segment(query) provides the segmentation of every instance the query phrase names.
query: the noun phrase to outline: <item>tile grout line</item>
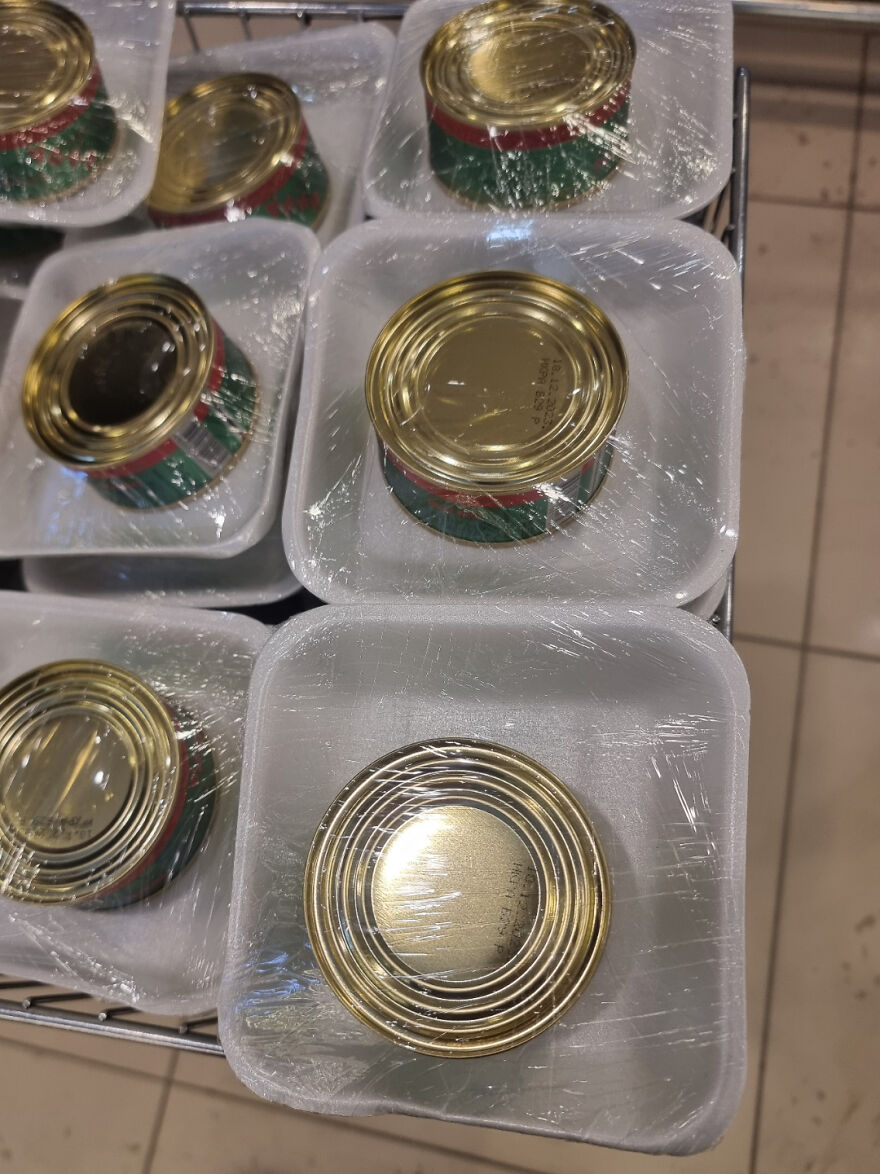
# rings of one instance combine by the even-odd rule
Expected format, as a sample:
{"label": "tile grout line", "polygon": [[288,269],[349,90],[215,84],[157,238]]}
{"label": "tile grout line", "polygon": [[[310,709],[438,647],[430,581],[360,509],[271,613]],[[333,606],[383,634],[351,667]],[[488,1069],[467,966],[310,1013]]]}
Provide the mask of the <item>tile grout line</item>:
{"label": "tile grout line", "polygon": [[[330,1114],[307,1112],[290,1108],[282,1103],[263,1099],[254,1099],[221,1089],[208,1087],[184,1080],[172,1080],[173,1086],[211,1098],[219,1098],[237,1105],[243,1105],[265,1113],[279,1112],[313,1118],[322,1125],[372,1139],[465,1159],[480,1166],[485,1166],[488,1172],[504,1172],[508,1174],[541,1174],[541,1170],[533,1166],[523,1166],[449,1145],[443,1145],[389,1132],[359,1124],[364,1118],[341,1117]],[[442,1118],[424,1118],[429,1122],[442,1123]],[[517,1136],[512,1130],[498,1130],[508,1135]],[[146,1167],[141,1174],[151,1174]],[[594,1150],[601,1147],[590,1146]]]}
{"label": "tile grout line", "polygon": [[833,337],[817,484],[816,499],[812,531],[794,715],[785,790],[779,860],[776,873],[775,896],[767,976],[763,1005],[764,1018],[762,1026],[749,1165],[750,1174],[756,1174],[763,1121],[764,1095],[777,970],[779,962],[780,933],[791,832],[790,828],[799,758],[798,752],[806,691],[807,664],[811,651],[808,645],[808,636],[811,631],[824,502],[835,397],[843,332],[855,213],[854,203],[860,154],[859,150],[867,83],[869,37],[867,33],[863,36],[853,149],[850,167],[849,190],[844,227],[838,291],[835,308]]}
{"label": "tile grout line", "polygon": [[740,642],[772,647],[798,652],[805,651],[811,654],[827,657],[834,657],[861,662],[880,663],[880,653],[865,653],[847,649],[815,644],[805,644],[797,640],[736,631],[734,635],[734,645]]}
{"label": "tile grout line", "polygon": [[179,1051],[173,1050],[170,1059],[169,1065],[163,1080],[163,1084],[150,1137],[146,1149],[141,1174],[151,1174],[154,1160],[171,1093],[174,1087],[174,1081],[179,1055]]}

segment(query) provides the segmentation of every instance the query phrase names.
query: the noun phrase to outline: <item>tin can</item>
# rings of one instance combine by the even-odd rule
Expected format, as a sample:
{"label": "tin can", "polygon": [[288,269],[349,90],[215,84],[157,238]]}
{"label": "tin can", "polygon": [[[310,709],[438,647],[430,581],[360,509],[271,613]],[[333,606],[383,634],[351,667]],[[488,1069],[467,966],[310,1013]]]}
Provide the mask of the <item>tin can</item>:
{"label": "tin can", "polygon": [[517,1046],[554,1024],[582,994],[601,956],[610,921],[610,887],[601,847],[586,814],[565,786],[546,768],[515,750],[480,740],[447,738],[403,747],[372,763],[348,784],[328,811],[315,836],[306,865],[304,891],[307,930],[319,966],[330,988],[353,1014],[388,1040],[426,1054],[451,1057],[487,1055]]}
{"label": "tin can", "polygon": [[552,279],[514,270],[470,273],[434,285],[405,304],[390,318],[373,347],[366,371],[366,402],[377,434],[384,476],[395,497],[420,522],[449,537],[485,545],[519,542],[551,532],[572,519],[592,499],[602,484],[612,457],[612,433],[624,405],[629,380],[623,343],[606,315],[581,293]]}
{"label": "tin can", "polygon": [[635,40],[626,22],[609,8],[589,0],[491,0],[457,14],[434,34],[422,53],[421,74],[427,105],[430,166],[439,182],[455,196],[471,204],[506,209],[529,209],[567,205],[584,197],[608,179],[626,155],[630,89],[635,57]]}
{"label": "tin can", "polygon": [[94,39],[84,22],[72,12],[46,0],[5,0],[0,7],[0,198],[21,202],[48,202],[74,193],[91,181],[107,161],[116,140],[117,125],[95,54]]}
{"label": "tin can", "polygon": [[0,894],[35,904],[73,904],[98,911],[121,907],[150,897],[170,883],[191,860],[204,839],[212,817],[216,787],[213,757],[205,735],[191,718],[129,671],[100,661],[68,660],[41,666],[17,678],[0,692]]}
{"label": "tin can", "polygon": [[251,214],[293,221],[315,228],[325,211],[329,192],[329,176],[312,140],[297,97],[286,83],[266,73],[239,73],[204,81],[167,104],[156,179],[148,200],[148,212],[155,223],[165,226],[243,219]]}
{"label": "tin can", "polygon": [[228,473],[249,438],[256,417],[257,386],[248,360],[214,320],[198,295],[173,277],[137,273],[103,285],[81,297],[59,316],[39,342],[26,371],[22,398],[24,418],[32,437],[51,456],[71,469],[82,471],[101,495],[116,505],[140,509],[171,506],[191,498]]}

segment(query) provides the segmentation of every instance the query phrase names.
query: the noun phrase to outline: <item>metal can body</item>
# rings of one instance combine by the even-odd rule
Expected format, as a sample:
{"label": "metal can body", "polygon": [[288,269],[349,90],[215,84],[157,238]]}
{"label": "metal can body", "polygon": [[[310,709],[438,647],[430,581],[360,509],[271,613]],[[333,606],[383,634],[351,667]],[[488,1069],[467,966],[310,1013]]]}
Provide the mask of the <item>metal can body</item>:
{"label": "metal can body", "polygon": [[528,540],[548,533],[570,521],[596,494],[603,483],[613,452],[612,443],[608,440],[599,456],[592,458],[585,467],[566,480],[518,495],[486,495],[457,493],[425,481],[400,466],[386,447],[379,445],[385,479],[397,498],[412,515],[430,528],[450,537],[479,544],[501,544]]}
{"label": "metal can body", "polygon": [[369,359],[366,381],[367,405],[377,433],[384,478],[400,504],[422,523],[448,537],[481,544],[519,543],[554,531],[575,517],[591,500],[604,482],[613,452],[612,434],[625,402],[628,378],[623,345],[604,313],[571,287],[533,274],[495,271],[462,275],[424,291],[395,313],[378,338]]}
{"label": "metal can body", "polygon": [[184,502],[228,473],[251,434],[257,410],[257,387],[249,361],[209,314],[200,299],[181,282],[154,275],[133,275],[94,290],[67,308],[39,343],[24,378],[23,409],[28,429],[44,450],[67,466],[84,472],[97,492],[116,505],[138,509],[165,507]]}
{"label": "metal can body", "polygon": [[216,782],[212,751],[201,729],[174,704],[164,700],[136,676],[116,666],[96,661],[64,661],[42,666],[16,679],[0,693],[0,890],[8,897],[35,904],[73,904],[92,910],[119,908],[152,896],[175,879],[200,847],[211,821],[215,804]]}
{"label": "metal can body", "polygon": [[602,851],[588,818],[566,787],[542,765],[512,749],[472,738],[447,738],[403,747],[372,763],[348,784],[328,811],[315,836],[306,867],[304,889],[306,920],[312,947],[328,985],[351,1012],[388,1040],[426,1054],[451,1057],[487,1055],[515,1047],[550,1027],[581,996],[600,958],[610,921],[610,888]]}
{"label": "metal can body", "polygon": [[0,120],[0,198],[23,202],[45,202],[72,194],[90,182],[107,160],[116,140],[117,124],[94,52],[93,38],[79,17],[59,6],[38,0],[16,0],[0,9],[0,73],[15,79],[25,70],[24,84],[17,86],[11,101],[6,102]]}
{"label": "metal can body", "polygon": [[315,228],[323,215],[329,195],[329,176],[313,142],[296,95],[282,80],[261,74],[232,74],[203,82],[167,104],[157,177],[147,205],[152,221],[164,227],[244,218],[251,215],[290,220]]}
{"label": "metal can body", "polygon": [[439,29],[424,50],[421,71],[427,101],[429,156],[433,172],[444,188],[471,205],[518,209],[564,206],[583,198],[609,178],[623,159],[627,148],[630,89],[635,47],[631,32],[621,18],[604,6],[585,0],[563,5],[553,0],[492,0],[460,14]]}

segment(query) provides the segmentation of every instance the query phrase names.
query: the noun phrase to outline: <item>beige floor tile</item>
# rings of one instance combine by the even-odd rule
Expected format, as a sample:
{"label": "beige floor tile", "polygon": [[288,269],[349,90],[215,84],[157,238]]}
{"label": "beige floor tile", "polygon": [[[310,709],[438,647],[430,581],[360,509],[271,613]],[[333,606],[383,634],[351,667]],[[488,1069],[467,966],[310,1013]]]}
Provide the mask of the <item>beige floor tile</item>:
{"label": "beige floor tile", "polygon": [[813,654],[808,663],[772,1009],[757,1171],[761,1174],[854,1174],[876,1170],[880,1137],[880,1091],[877,1060],[880,1031],[880,873],[877,869],[880,817],[876,785],[880,775],[879,664]]}
{"label": "beige floor tile", "polygon": [[280,1174],[338,1174],[350,1171],[363,1174],[488,1174],[494,1167],[476,1159],[431,1150],[403,1141],[346,1127],[329,1119],[295,1113],[286,1109],[224,1097],[177,1085],[171,1092],[150,1174]]}
{"label": "beige floor tile", "polygon": [[798,652],[743,641],[739,646],[752,686],[753,726],[751,740],[749,829],[747,883],[747,936],[749,1048],[749,1075],[742,1105],[727,1136],[714,1151],[692,1158],[662,1158],[623,1153],[545,1139],[401,1117],[377,1118],[363,1122],[367,1128],[495,1161],[521,1165],[544,1174],[566,1174],[575,1169],[604,1174],[746,1174],[751,1146],[763,1013],[785,795],[799,666]]}
{"label": "beige floor tile", "polygon": [[752,125],[750,145],[750,192],[751,196],[816,202],[822,204],[844,204],[849,201],[851,176],[855,154],[857,104],[857,89],[820,89],[757,83],[752,88]]}
{"label": "beige floor tile", "polygon": [[737,17],[735,24],[734,52],[736,64],[750,67],[754,81],[784,82],[790,84],[817,87],[835,86],[853,88],[859,83],[863,37],[862,33],[824,27],[801,27],[796,24]]}
{"label": "beige floor tile", "polygon": [[0,1050],[7,1043],[48,1054],[59,1053],[72,1057],[122,1068],[141,1074],[163,1077],[169,1073],[174,1056],[169,1049],[122,1041],[90,1034],[58,1030],[36,1025],[0,1021]]}
{"label": "beige floor tile", "polygon": [[864,96],[858,155],[858,167],[855,190],[855,202],[857,207],[865,209],[880,209],[880,36],[870,37],[866,75],[866,92]]}
{"label": "beige floor tile", "polygon": [[175,1070],[175,1082],[179,1085],[188,1085],[207,1091],[214,1091],[252,1101],[258,1100],[250,1090],[240,1082],[225,1060],[220,1058],[192,1053],[180,1053]]}
{"label": "beige floor tile", "polygon": [[877,397],[877,372],[880,367],[880,214],[859,213],[854,217],[852,245],[821,524],[818,567],[810,638],[813,644],[880,655],[880,514],[876,511],[880,481],[880,416]]}
{"label": "beige floor tile", "polygon": [[21,1174],[141,1174],[162,1091],[162,1081],[80,1062],[55,1054],[0,1044],[0,1173]]}
{"label": "beige floor tile", "polygon": [[750,212],[746,308],[747,373],[743,445],[741,535],[737,557],[736,622],[739,633],[800,640],[803,625],[824,416],[828,389],[836,303],[841,267],[845,213],[836,210],[786,207],[753,202]]}

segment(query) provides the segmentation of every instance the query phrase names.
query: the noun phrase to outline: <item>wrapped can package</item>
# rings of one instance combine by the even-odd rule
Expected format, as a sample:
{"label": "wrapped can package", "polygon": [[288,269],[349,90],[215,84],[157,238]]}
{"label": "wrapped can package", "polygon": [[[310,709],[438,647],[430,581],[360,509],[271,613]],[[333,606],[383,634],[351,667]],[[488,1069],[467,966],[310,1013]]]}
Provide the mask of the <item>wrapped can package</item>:
{"label": "wrapped can package", "polygon": [[670,608],[568,608],[441,604],[323,609],[295,618],[274,633],[257,660],[251,693],[228,952],[219,1005],[221,1037],[233,1070],[255,1093],[300,1110],[351,1115],[402,1112],[654,1152],[692,1153],[714,1144],[735,1113],[745,1074],[743,915],[748,689],[741,664],[729,644],[703,621]]}
{"label": "wrapped can package", "polygon": [[175,7],[173,0],[144,4],[136,0],[119,0],[110,6],[91,0],[68,0],[64,5],[47,0],[5,0],[0,12],[0,85],[5,95],[0,116],[0,224],[40,224],[56,227],[86,227],[110,223],[130,213],[147,195],[156,166]]}
{"label": "wrapped can package", "polygon": [[0,967],[4,972],[59,985],[160,1014],[194,1016],[215,1005],[225,945],[246,700],[252,666],[267,631],[245,617],[2,592],[0,614],[4,650],[0,683]]}
{"label": "wrapped can package", "polygon": [[728,180],[732,158],[732,6],[728,0],[617,0],[613,5],[586,0],[561,3],[556,0],[417,0],[404,16],[383,108],[371,143],[363,174],[367,214],[377,217],[407,212],[466,212],[476,207],[518,215],[572,208],[585,215],[645,213],[685,216],[709,204]]}
{"label": "wrapped can package", "polygon": [[211,225],[144,234],[63,251],[42,267],[21,310],[7,353],[0,390],[5,498],[12,504],[0,525],[0,551],[9,556],[82,554],[226,559],[247,551],[264,538],[277,518],[309,273],[319,250],[314,235],[301,226],[254,218],[237,225]]}
{"label": "wrapped can package", "polygon": [[726,573],[735,549],[738,519],[743,350],[739,277],[733,258],[717,240],[687,224],[638,219],[579,221],[569,216],[510,224],[485,216],[386,219],[352,229],[328,248],[311,287],[302,391],[282,523],[293,572],[312,592],[329,602],[507,597],[540,604],[615,599],[683,605],[703,595]]}

